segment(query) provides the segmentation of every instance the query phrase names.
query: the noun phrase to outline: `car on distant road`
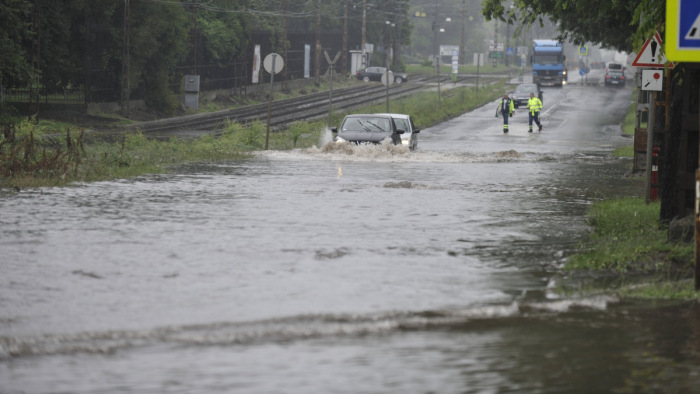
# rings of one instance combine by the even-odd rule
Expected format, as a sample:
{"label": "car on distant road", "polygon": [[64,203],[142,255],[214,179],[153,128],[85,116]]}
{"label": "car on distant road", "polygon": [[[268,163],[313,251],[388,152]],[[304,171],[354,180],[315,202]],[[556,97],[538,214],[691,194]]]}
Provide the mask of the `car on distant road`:
{"label": "car on distant road", "polygon": [[538,84],[519,84],[516,88],[511,95],[513,102],[515,108],[522,106],[526,107],[528,103],[530,97],[530,93],[534,93],[536,98],[537,97],[543,102],[543,93]]}
{"label": "car on distant road", "polygon": [[609,70],[606,74],[604,84],[606,86],[613,86],[624,87],[626,82],[624,72],[615,70]]}
{"label": "car on distant road", "polygon": [[387,115],[391,116],[398,130],[403,130],[404,132],[401,136],[401,144],[409,148],[409,150],[414,151],[417,149],[417,135],[420,131],[420,129],[416,128],[414,123],[410,115],[406,114],[388,113],[390,114],[380,114],[383,115]]}
{"label": "car on distant road", "polygon": [[612,71],[620,71],[624,72],[626,69],[623,65],[619,63],[609,62],[610,63],[606,63],[605,68],[606,73]]}
{"label": "car on distant road", "polygon": [[378,144],[385,140],[388,140],[395,145],[402,145],[401,136],[406,131],[398,128],[391,115],[385,114],[353,114],[345,116],[339,128],[335,127],[331,128],[336,143],[347,142],[360,145],[365,144]]}
{"label": "car on distant road", "polygon": [[[356,75],[357,78],[365,82],[373,81],[377,81],[381,82],[383,76],[386,72],[387,69],[384,67],[368,67],[368,68],[357,70]],[[403,73],[397,73],[389,70],[389,74],[393,76],[393,82],[399,84],[403,82],[407,82],[408,78],[407,74]]]}

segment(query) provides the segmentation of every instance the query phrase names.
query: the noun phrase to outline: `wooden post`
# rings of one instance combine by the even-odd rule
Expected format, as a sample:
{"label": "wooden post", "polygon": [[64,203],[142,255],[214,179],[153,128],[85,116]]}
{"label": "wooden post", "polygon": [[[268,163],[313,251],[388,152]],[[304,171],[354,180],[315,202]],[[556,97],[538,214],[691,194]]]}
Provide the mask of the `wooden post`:
{"label": "wooden post", "polygon": [[695,245],[694,254],[695,258],[694,277],[694,287],[696,292],[700,290],[700,169],[696,169],[696,189],[695,193],[696,197],[695,202]]}
{"label": "wooden post", "polygon": [[[699,158],[698,167],[696,170],[696,179],[695,202],[695,251],[694,284],[695,292],[700,291],[700,138],[699,141]],[[698,121],[698,133],[700,133],[700,115]],[[698,105],[700,112],[700,102]],[[700,73],[697,70],[696,73]]]}

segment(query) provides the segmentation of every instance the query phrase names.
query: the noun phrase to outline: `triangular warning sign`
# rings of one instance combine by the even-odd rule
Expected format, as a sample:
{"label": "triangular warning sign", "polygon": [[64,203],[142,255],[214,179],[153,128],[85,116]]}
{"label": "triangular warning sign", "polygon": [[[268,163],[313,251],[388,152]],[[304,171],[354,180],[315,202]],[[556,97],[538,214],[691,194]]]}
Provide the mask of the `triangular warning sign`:
{"label": "triangular warning sign", "polygon": [[[663,55],[659,55],[662,41],[658,31],[653,37],[647,39],[632,64],[634,66],[641,67],[664,68],[667,61],[666,57]],[[669,65],[671,68],[675,66],[672,61]]]}

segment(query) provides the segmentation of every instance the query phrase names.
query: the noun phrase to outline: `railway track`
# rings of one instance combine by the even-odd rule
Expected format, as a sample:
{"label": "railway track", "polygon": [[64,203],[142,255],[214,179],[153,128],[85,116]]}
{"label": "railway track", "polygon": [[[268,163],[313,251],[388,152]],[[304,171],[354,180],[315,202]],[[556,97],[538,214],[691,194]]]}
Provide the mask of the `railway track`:
{"label": "railway track", "polygon": [[[329,106],[329,92],[326,91],[272,102],[207,113],[184,116],[137,123],[112,131],[120,134],[131,131],[139,131],[150,138],[193,137],[214,133],[224,127],[227,122],[232,121],[244,124],[258,120],[267,122],[268,108],[270,104],[270,126],[272,130],[278,130],[296,121],[321,119],[328,116]],[[365,84],[354,87],[335,90],[332,93],[332,107],[334,111],[345,110],[370,103],[377,103],[386,99],[387,92],[390,99],[394,99],[406,96],[418,91],[432,88],[437,82],[437,76],[422,76],[411,82],[398,85],[393,85],[388,88],[380,84]],[[466,76],[458,79],[456,83],[464,83],[471,82],[476,77]],[[452,83],[447,76],[442,76],[441,83]]]}

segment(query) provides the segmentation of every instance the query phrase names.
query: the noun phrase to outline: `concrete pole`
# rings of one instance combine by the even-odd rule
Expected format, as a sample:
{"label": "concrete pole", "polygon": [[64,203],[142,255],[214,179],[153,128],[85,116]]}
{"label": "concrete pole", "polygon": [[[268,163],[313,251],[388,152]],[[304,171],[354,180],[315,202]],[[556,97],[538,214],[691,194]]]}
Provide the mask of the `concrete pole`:
{"label": "concrete pole", "polygon": [[650,95],[649,112],[648,116],[646,158],[646,171],[645,194],[645,200],[646,204],[649,204],[651,200],[651,185],[652,161],[654,132],[656,91],[651,91]]}
{"label": "concrete pole", "polygon": [[367,0],[363,0],[363,8],[362,31],[362,60],[361,58],[363,68],[368,66],[366,50],[366,12]]}

